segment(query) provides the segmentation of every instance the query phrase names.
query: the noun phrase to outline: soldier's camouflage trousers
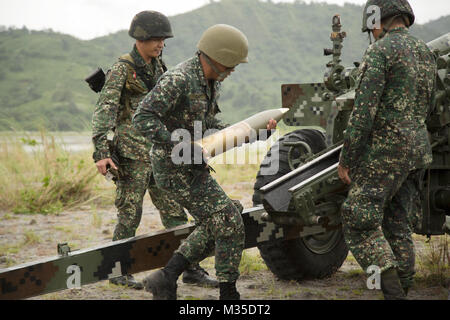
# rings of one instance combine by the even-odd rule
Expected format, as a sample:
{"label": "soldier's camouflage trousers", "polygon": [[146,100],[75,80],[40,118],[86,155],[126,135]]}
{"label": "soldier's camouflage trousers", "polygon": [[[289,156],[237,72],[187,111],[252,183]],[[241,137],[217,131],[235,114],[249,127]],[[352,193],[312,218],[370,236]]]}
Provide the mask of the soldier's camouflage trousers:
{"label": "soldier's camouflage trousers", "polygon": [[412,233],[413,228],[420,228],[422,210],[418,201],[419,192],[418,187],[417,172],[411,173],[407,170],[390,168],[386,166],[385,172],[375,171],[367,167],[360,171],[352,177],[353,181],[348,197],[342,207],[343,232],[348,248],[365,272],[370,265],[380,266],[381,272],[393,267],[397,268],[403,287],[411,288],[414,274],[415,254]]}
{"label": "soldier's camouflage trousers", "polygon": [[165,191],[157,188],[152,175],[151,163],[122,158],[120,160],[120,177],[116,182],[116,194],[115,205],[118,210],[118,222],[115,229],[113,237],[113,241],[134,236],[141,220],[142,214],[142,209],[144,196],[147,190],[155,207],[159,210],[162,223],[165,228],[170,228],[187,223],[187,216],[183,208]]}
{"label": "soldier's camouflage trousers", "polygon": [[242,218],[237,208],[206,169],[200,171],[191,169],[187,166],[180,166],[177,171],[166,172],[155,167],[155,178],[159,187],[165,189],[173,195],[175,200],[188,210],[195,219],[196,223],[196,228],[182,243],[177,251],[185,257],[190,263],[196,263],[206,258],[214,249],[216,275],[219,282],[232,282],[237,280],[239,276],[239,266],[244,245],[245,233]]}

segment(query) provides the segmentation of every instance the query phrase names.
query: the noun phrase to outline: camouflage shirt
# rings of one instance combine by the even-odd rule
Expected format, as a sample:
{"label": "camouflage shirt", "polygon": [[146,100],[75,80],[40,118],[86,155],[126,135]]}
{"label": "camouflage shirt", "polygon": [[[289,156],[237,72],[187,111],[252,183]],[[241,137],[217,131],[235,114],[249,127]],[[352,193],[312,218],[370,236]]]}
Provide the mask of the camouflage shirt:
{"label": "camouflage shirt", "polygon": [[194,137],[194,124],[197,120],[201,127],[201,133],[197,131],[196,136],[204,134],[207,129],[222,129],[226,126],[219,121],[215,116],[220,111],[217,104],[220,83],[207,81],[204,75],[198,54],[197,55],[192,58],[178,65],[164,74],[155,87],[145,98],[140,104],[138,110],[133,119],[133,123],[138,130],[153,143],[157,146],[172,146],[171,133],[178,129],[186,129],[191,135],[192,140]]}
{"label": "camouflage shirt", "polygon": [[[152,144],[131,126],[131,117],[137,108],[139,103],[149,91],[143,80],[130,67],[128,63],[119,60],[111,68],[106,77],[105,84],[101,92],[92,118],[93,134],[92,140],[95,148],[93,157],[96,162],[111,156],[107,144],[107,134],[114,129],[114,143],[120,156],[135,160],[149,161],[149,152]],[[163,63],[160,59],[153,58],[148,65],[138,52],[135,45],[130,55],[135,64],[143,73],[152,87],[156,83],[158,78],[163,74]],[[126,101],[128,96],[129,102],[129,110]]]}
{"label": "camouflage shirt", "polygon": [[356,92],[355,103],[347,128],[344,134],[344,143],[339,163],[344,167],[351,168],[357,164],[362,165],[371,165],[378,161],[384,165],[402,158],[402,164],[409,166],[411,170],[424,167],[432,162],[432,155],[425,122],[428,114],[433,106],[436,65],[434,56],[424,42],[409,35],[407,28],[395,28],[369,47],[366,52],[360,67],[361,74]]}

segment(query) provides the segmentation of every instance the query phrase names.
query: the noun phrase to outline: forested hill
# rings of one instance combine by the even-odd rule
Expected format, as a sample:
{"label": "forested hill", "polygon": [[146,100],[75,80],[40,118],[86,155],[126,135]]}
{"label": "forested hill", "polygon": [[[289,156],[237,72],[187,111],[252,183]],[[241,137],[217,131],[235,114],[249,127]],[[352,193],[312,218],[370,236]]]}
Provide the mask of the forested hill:
{"label": "forested hill", "polygon": [[[175,37],[166,41],[164,59],[168,65],[172,66],[192,56],[196,50],[196,45],[203,31],[208,27],[217,23],[230,24],[240,29],[247,35],[250,44],[249,63],[241,65],[224,83],[220,101],[223,119],[230,124],[261,110],[281,106],[280,86],[284,83],[321,81],[329,58],[323,56],[323,48],[330,47],[331,19],[334,14],[340,13],[343,28],[347,33],[343,51],[344,65],[351,65],[353,61],[359,61],[368,43],[367,36],[360,33],[362,6],[347,4],[343,7],[318,3],[306,4],[301,1],[293,3],[275,3],[256,0],[222,0],[218,2],[212,2],[197,10],[170,17]],[[32,31],[25,29],[10,29],[2,28],[0,34],[0,130],[34,130],[42,128],[49,130],[89,130],[91,116],[97,97],[88,87],[84,80],[98,65],[105,70],[122,54],[130,51],[134,40],[129,38],[126,30],[88,41],[82,41],[71,36],[49,31]],[[427,42],[450,30],[450,15],[426,24],[413,26],[410,31]]]}

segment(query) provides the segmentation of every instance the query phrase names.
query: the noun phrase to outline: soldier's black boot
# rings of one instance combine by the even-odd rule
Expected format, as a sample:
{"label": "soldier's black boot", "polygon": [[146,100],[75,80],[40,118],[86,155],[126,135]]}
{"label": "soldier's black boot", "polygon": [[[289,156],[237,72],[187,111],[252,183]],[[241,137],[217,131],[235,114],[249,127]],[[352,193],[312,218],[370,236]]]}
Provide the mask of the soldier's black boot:
{"label": "soldier's black boot", "polygon": [[399,277],[401,285],[405,294],[405,296],[407,296],[410,288],[412,287],[413,283],[413,274],[415,274],[410,272],[408,273],[402,272],[399,270],[397,270],[397,273]]}
{"label": "soldier's black boot", "polygon": [[208,272],[207,272],[202,268],[201,268],[199,264],[191,264],[183,273],[183,283],[194,284],[195,284],[206,287],[212,287],[216,288],[219,286],[219,282],[213,278],[209,276]]}
{"label": "soldier's black boot", "polygon": [[402,287],[405,294],[405,298],[407,296],[409,291],[409,287]]}
{"label": "soldier's black boot", "polygon": [[236,288],[236,282],[220,282],[219,284],[220,296],[220,300],[240,300],[240,295]]}
{"label": "soldier's black boot", "polygon": [[110,279],[110,283],[116,285],[128,286],[129,287],[134,289],[139,290],[143,289],[144,285],[140,282],[136,281],[132,275],[125,275],[123,276],[122,276]]}
{"label": "soldier's black boot", "polygon": [[184,270],[188,267],[189,263],[187,259],[181,254],[175,253],[164,268],[154,272],[143,280],[144,285],[146,290],[153,294],[153,300],[177,300],[177,282],[178,278]]}
{"label": "soldier's black boot", "polygon": [[381,274],[381,288],[384,295],[385,300],[406,300],[406,296],[399,279],[397,271],[395,268],[392,268],[387,270]]}

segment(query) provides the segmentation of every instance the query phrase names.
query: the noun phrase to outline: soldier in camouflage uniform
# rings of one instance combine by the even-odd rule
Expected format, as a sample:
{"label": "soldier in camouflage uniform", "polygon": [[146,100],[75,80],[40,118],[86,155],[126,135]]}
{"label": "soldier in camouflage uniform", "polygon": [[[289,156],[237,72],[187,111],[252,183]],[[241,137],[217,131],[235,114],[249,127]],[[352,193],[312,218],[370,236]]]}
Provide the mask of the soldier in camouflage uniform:
{"label": "soldier in camouflage uniform", "polygon": [[[161,75],[167,70],[161,56],[165,39],[173,37],[170,23],[167,17],[157,11],[143,11],[134,17],[129,30],[129,35],[137,40],[130,54],[122,56],[111,68],[106,77],[105,84],[100,94],[92,120],[93,130],[93,142],[95,149],[93,157],[99,172],[105,176],[110,166],[114,170],[118,170],[118,177],[114,179],[117,187],[115,204],[118,210],[118,220],[113,237],[113,241],[134,236],[141,220],[143,199],[147,189],[153,203],[158,210],[164,227],[170,228],[187,223],[187,216],[183,208],[177,203],[164,191],[156,187],[153,179],[149,153],[152,144],[131,126],[131,118],[139,103],[154,86]],[[191,283],[197,283],[218,286],[218,282],[208,277],[206,272],[198,266],[191,266],[184,275],[184,281]],[[134,280],[131,274],[110,280],[112,283],[126,285],[138,289],[142,289],[144,285]],[[112,130],[114,131],[113,146],[118,158],[119,164],[113,162],[106,135]]]}
{"label": "soldier in camouflage uniform", "polygon": [[[197,164],[176,164],[172,159],[172,150],[176,142],[172,142],[172,134],[179,129],[187,130],[194,138],[195,122],[201,125],[202,134],[209,129],[216,128],[220,129],[224,126],[214,117],[219,111],[217,104],[220,83],[231,73],[238,64],[247,62],[248,42],[244,34],[234,27],[227,25],[215,25],[205,31],[197,46],[199,50],[195,56],[165,73],[154,88],[141,103],[133,119],[133,123],[148,139],[154,143],[151,154],[152,164],[157,185],[173,194],[177,200],[196,218],[197,227],[181,245],[164,268],[153,273],[143,281],[147,290],[152,292],[154,299],[176,299],[177,279],[188,263],[196,263],[208,256],[211,251],[215,249],[215,265],[220,291],[220,299],[239,299],[240,296],[236,289],[236,281],[239,276],[239,266],[244,245],[244,227],[241,216],[237,208],[210,174],[205,162]],[[183,141],[185,145],[183,152],[189,152],[194,159],[194,153],[199,152],[201,160],[203,150],[190,142]],[[268,125],[268,129],[275,127],[277,123],[273,119]]]}
{"label": "soldier in camouflage uniform", "polygon": [[[425,122],[434,105],[433,99],[436,68],[434,56],[424,42],[408,35],[408,27],[414,23],[414,15],[407,0],[369,0],[364,10],[363,31],[372,32],[376,42],[370,45],[360,66],[361,76],[356,92],[355,105],[346,130],[338,170],[341,179],[350,186],[348,197],[342,207],[342,219],[345,238],[351,252],[364,270],[373,265],[379,267],[381,272],[381,286],[385,299],[404,299],[413,282],[415,255],[412,234],[412,224],[411,213],[421,210],[413,204],[418,193],[417,171],[432,163],[432,154]],[[371,29],[368,15],[373,4],[381,9],[381,27]]]}

